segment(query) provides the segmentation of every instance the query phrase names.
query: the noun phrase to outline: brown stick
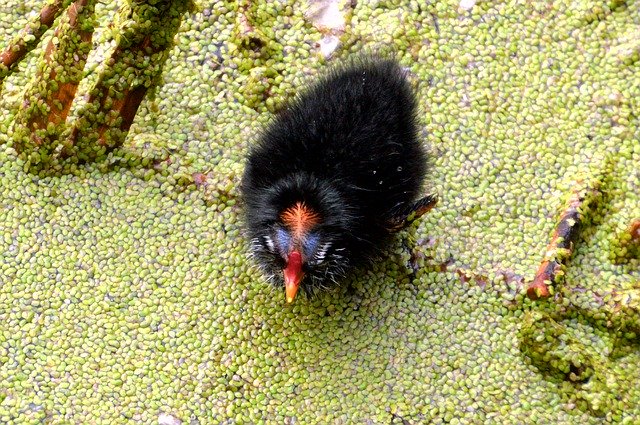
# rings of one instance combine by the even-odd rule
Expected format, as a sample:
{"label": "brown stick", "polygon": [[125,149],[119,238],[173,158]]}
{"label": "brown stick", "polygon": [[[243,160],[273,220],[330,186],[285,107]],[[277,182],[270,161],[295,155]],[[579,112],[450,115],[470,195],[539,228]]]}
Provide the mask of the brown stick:
{"label": "brown stick", "polygon": [[0,82],[14,70],[16,65],[37,45],[41,37],[52,24],[63,9],[63,4],[62,0],[52,0],[42,8],[39,15],[26,25],[20,32],[9,44],[0,55]]}
{"label": "brown stick", "polygon": [[[122,98],[113,97],[110,111],[116,111],[121,118],[120,125],[117,127],[126,135],[132,124],[138,109],[147,92],[149,87],[144,85],[128,86],[122,92]],[[111,59],[116,63],[123,61],[123,55],[130,54],[135,57],[158,54],[162,52],[167,48],[167,44],[160,44],[152,45],[151,40],[151,36],[147,35],[139,44],[133,45],[125,49],[118,47],[114,52]],[[109,127],[103,126],[98,129],[99,136],[98,144],[102,146],[107,146],[110,141],[104,136]],[[90,97],[89,102],[96,101]]]}
{"label": "brown stick", "polygon": [[188,0],[163,0],[156,3],[153,8],[147,7],[145,1],[138,0],[124,4],[119,15],[131,17],[120,30],[118,44],[107,61],[108,65],[102,73],[88,97],[86,107],[82,110],[65,143],[67,149],[63,152],[63,156],[75,156],[82,162],[94,159],[104,152],[108,152],[121,145],[132,124],[138,109],[148,90],[156,83],[168,54],[167,48],[172,44],[173,38],[179,27],[181,16],[191,4]]}
{"label": "brown stick", "polygon": [[564,277],[567,260],[571,257],[578,234],[589,205],[599,192],[600,180],[592,179],[587,182],[579,182],[570,197],[567,205],[561,214],[559,221],[553,233],[544,258],[533,280],[529,285],[527,291],[528,297],[533,300],[550,297],[551,293],[549,287],[560,282]]}
{"label": "brown stick", "polygon": [[[44,68],[49,70],[48,75],[38,76],[48,81],[57,81],[57,90],[50,90],[47,97],[43,99],[48,108],[48,113],[40,115],[34,115],[28,126],[33,130],[46,128],[49,123],[58,124],[65,121],[72,104],[76,91],[81,79],[81,73],[87,58],[89,51],[80,52],[74,49],[70,51],[61,51],[61,49],[69,49],[70,46],[62,41],[56,46],[51,40],[46,48],[43,59],[48,66]],[[76,0],[67,9],[66,23],[61,23],[55,32],[55,37],[63,38],[77,35],[81,43],[91,43],[93,27],[89,30],[82,29],[82,19],[78,19],[78,15],[90,2],[88,14],[92,15],[96,0]],[[65,63],[65,59],[73,60],[74,77],[61,80],[56,71],[56,64]],[[71,68],[68,64],[65,64],[65,71]],[[41,142],[34,139],[36,143]]]}
{"label": "brown stick", "polygon": [[629,226],[628,232],[631,236],[631,241],[634,243],[640,243],[640,218],[633,219]]}
{"label": "brown stick", "polygon": [[630,223],[627,228],[622,234],[618,236],[617,240],[612,244],[614,248],[614,262],[618,264],[623,262],[632,258],[638,258],[640,255],[640,218],[635,218]]}
{"label": "brown stick", "polygon": [[627,231],[630,236],[629,244],[629,248],[639,252],[640,248],[640,218],[635,218],[630,224]]}
{"label": "brown stick", "polygon": [[[102,122],[95,130],[94,135],[97,139],[96,143],[110,150],[119,145],[122,140],[114,141],[110,133],[117,129],[125,136],[132,124],[138,109],[147,92],[149,87],[143,85],[131,86],[127,85],[121,88],[118,96],[109,96],[105,95],[109,90],[108,78],[101,78],[112,75],[104,74],[97,83],[96,89],[91,92],[87,104],[98,105],[98,111],[102,112],[104,116],[108,114],[118,120],[118,125],[113,122]],[[126,57],[137,57],[149,54],[157,54],[163,51],[167,46],[150,46],[150,36],[146,36],[142,42],[125,48],[118,46],[113,52],[108,63],[126,63]],[[76,145],[81,134],[80,125],[75,125],[69,137],[69,145]]]}
{"label": "brown stick", "polygon": [[94,13],[96,0],[76,0],[67,8],[64,16],[59,20],[54,36],[45,49],[42,56],[38,62],[35,77],[25,91],[23,105],[16,117],[16,129],[14,135],[14,148],[23,155],[34,170],[50,165],[62,146],[61,135],[67,129],[66,120],[78,87],[83,75],[83,69],[92,46],[91,42],[94,24]]}

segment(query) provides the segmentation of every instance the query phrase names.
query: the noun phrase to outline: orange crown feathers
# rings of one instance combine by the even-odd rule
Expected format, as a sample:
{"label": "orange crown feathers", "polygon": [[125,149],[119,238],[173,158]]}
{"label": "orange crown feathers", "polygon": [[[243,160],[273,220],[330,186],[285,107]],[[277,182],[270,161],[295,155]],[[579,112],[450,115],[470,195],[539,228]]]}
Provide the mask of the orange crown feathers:
{"label": "orange crown feathers", "polygon": [[320,216],[303,202],[297,202],[296,204],[288,208],[282,212],[281,217],[283,222],[292,232],[294,236],[298,238],[305,234],[309,229],[320,221]]}

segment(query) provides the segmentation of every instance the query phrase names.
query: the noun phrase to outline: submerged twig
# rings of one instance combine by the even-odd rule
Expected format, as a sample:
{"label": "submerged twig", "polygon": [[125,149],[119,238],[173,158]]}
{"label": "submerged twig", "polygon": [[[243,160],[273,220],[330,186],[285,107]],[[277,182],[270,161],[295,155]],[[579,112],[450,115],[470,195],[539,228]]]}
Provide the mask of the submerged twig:
{"label": "submerged twig", "polygon": [[566,263],[571,256],[582,224],[591,204],[598,195],[601,182],[599,178],[592,178],[585,181],[578,181],[574,188],[567,204],[561,215],[546,251],[545,257],[539,267],[535,277],[528,287],[527,294],[530,299],[546,298],[551,296],[550,286],[560,283],[564,278]]}
{"label": "submerged twig", "polygon": [[636,218],[631,222],[628,229],[628,233],[630,236],[630,242],[636,244],[640,244],[640,218]]}
{"label": "submerged twig", "polygon": [[0,55],[0,83],[9,75],[10,75],[17,65],[39,42],[42,36],[52,24],[69,2],[68,0],[64,2],[61,0],[51,0],[43,6],[39,14],[26,24],[19,34],[13,38],[5,49]]}
{"label": "submerged twig", "polygon": [[27,152],[32,164],[46,163],[52,153],[60,143],[60,136],[66,127],[65,122],[77,90],[88,55],[91,49],[91,43],[94,27],[94,13],[96,0],[76,0],[67,8],[66,13],[60,21],[53,38],[48,44],[38,64],[35,79],[26,90],[23,107],[16,120],[18,126],[14,147],[20,152]]}
{"label": "submerged twig", "polygon": [[618,264],[629,260],[633,258],[640,258],[640,218],[635,218],[630,223],[623,233],[618,235],[612,246],[613,261]]}
{"label": "submerged twig", "polygon": [[79,113],[80,117],[74,125],[65,143],[68,149],[62,154],[66,157],[75,156],[80,161],[92,160],[102,154],[120,146],[132,124],[137,111],[149,88],[156,84],[181,21],[182,15],[192,3],[188,0],[163,0],[156,2],[151,7],[146,1],[136,0],[124,4],[121,9],[115,48],[107,61],[108,65],[101,74],[95,86],[89,94],[86,105]]}

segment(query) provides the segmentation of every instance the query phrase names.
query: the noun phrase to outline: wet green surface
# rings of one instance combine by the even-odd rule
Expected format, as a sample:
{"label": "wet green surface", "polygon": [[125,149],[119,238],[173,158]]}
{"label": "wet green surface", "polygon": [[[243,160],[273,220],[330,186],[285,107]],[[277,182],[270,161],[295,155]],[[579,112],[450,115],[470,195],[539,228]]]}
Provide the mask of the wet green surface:
{"label": "wet green surface", "polygon": [[[269,422],[274,423],[629,423],[640,423],[640,275],[638,258],[620,260],[620,235],[640,212],[640,2],[480,3],[467,11],[450,2],[359,2],[347,12],[342,43],[330,61],[322,59],[317,44],[323,36],[304,15],[307,3],[290,1],[237,7],[235,2],[201,2],[184,18],[153,99],[144,100],[124,147],[90,165],[74,166],[58,177],[30,174],[13,148],[14,120],[41,51],[34,51],[3,84],[0,112],[0,423],[155,423],[168,417],[188,424]],[[435,156],[431,187],[442,201],[412,229],[401,234],[385,260],[351,278],[351,290],[342,289],[309,302],[302,298],[287,307],[283,293],[268,286],[248,259],[241,228],[238,186],[246,150],[274,109],[328,63],[381,46],[398,50],[402,63],[411,69],[419,94],[425,137]],[[526,301],[524,283],[532,279],[544,254],[561,208],[577,177],[599,175],[608,166],[601,198],[581,236],[557,303]],[[79,93],[86,93],[104,65],[95,65],[109,52],[110,23],[120,2],[97,3],[98,24],[94,39],[101,47],[90,54]],[[40,3],[10,0],[0,7],[0,49],[17,33]],[[80,101],[72,108],[70,120],[83,109]]]}

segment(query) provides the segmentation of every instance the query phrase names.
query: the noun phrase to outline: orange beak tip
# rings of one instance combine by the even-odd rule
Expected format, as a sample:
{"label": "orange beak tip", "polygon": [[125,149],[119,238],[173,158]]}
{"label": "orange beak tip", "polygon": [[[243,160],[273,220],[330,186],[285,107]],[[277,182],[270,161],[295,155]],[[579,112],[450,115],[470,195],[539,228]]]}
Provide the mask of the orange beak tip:
{"label": "orange beak tip", "polygon": [[293,276],[294,277],[285,275],[285,289],[286,299],[287,303],[292,303],[294,300],[296,295],[299,288],[300,281],[302,280],[303,275],[301,272],[300,274]]}

